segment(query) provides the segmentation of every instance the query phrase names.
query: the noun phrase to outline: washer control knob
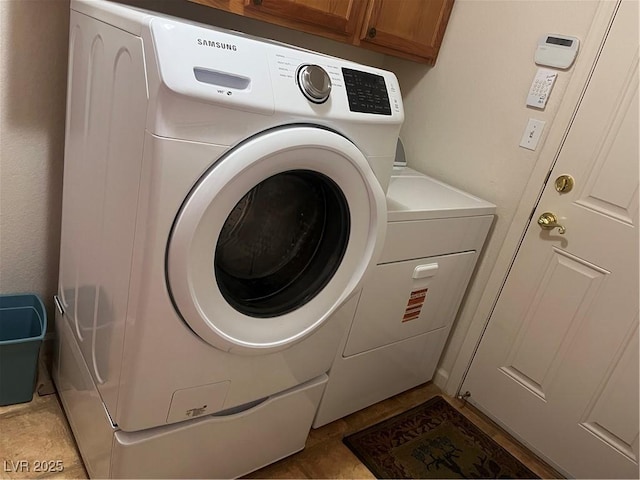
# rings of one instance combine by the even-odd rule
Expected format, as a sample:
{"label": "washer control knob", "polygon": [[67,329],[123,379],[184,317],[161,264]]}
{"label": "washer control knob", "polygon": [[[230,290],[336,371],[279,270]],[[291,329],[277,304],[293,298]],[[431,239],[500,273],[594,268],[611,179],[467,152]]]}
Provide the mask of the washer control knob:
{"label": "washer control knob", "polygon": [[307,99],[314,103],[320,104],[326,102],[329,97],[332,85],[328,73],[321,67],[317,65],[308,65],[303,65],[298,68],[297,76],[298,84],[302,92]]}

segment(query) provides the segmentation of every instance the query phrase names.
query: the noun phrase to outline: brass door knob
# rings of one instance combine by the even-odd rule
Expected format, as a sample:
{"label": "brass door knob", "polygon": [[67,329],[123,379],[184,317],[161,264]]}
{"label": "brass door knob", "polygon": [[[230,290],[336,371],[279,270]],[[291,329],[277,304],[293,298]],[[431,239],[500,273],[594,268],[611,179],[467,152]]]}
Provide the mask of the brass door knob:
{"label": "brass door knob", "polygon": [[541,214],[537,221],[538,225],[545,230],[551,230],[558,227],[558,234],[565,234],[566,228],[558,223],[558,219],[557,219],[556,215],[551,212],[546,212]]}

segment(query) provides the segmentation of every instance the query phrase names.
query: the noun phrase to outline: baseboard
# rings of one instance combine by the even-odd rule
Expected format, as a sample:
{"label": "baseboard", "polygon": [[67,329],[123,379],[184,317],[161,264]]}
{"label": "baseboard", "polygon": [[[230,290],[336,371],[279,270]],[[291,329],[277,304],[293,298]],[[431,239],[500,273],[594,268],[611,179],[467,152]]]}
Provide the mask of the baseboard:
{"label": "baseboard", "polygon": [[439,367],[437,368],[433,378],[432,382],[444,392],[451,395],[451,392],[447,392],[445,388],[448,382],[449,373],[443,369]]}

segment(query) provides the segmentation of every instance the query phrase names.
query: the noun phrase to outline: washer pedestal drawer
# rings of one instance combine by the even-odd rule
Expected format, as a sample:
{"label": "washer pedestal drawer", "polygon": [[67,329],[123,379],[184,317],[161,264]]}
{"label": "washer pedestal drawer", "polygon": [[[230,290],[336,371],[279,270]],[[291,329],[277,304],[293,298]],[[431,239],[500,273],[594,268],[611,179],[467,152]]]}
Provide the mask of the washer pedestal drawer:
{"label": "washer pedestal drawer", "polygon": [[111,476],[117,478],[234,478],[258,469],[303,449],[328,376],[323,375],[302,385],[272,397],[257,406],[243,412],[226,416],[209,416],[177,424],[136,432],[117,431],[114,436]]}
{"label": "washer pedestal drawer", "polygon": [[53,365],[53,379],[88,473],[91,478],[108,478],[113,436],[115,430],[108,416],[107,412],[69,325],[67,317],[62,315],[56,309],[55,328],[57,336],[56,349]]}
{"label": "washer pedestal drawer", "polygon": [[58,315],[56,322],[58,337],[58,350],[54,367],[54,378],[65,410],[88,472],[92,478],[234,478],[258,469],[303,449],[316,411],[327,381],[327,375],[322,375],[301,385],[272,396],[246,410],[230,412],[226,415],[210,415],[174,424],[133,432],[125,432],[112,424],[69,327],[62,316]]}

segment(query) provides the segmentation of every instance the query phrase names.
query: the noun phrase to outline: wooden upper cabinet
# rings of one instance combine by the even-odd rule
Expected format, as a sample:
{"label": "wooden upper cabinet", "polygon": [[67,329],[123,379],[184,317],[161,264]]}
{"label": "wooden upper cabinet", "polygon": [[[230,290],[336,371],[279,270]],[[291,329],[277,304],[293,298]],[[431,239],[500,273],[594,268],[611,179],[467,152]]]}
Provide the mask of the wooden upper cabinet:
{"label": "wooden upper cabinet", "polygon": [[351,44],[365,47],[382,53],[430,64],[434,64],[453,5],[454,0],[189,0],[194,2],[248,17]]}
{"label": "wooden upper cabinet", "polygon": [[245,11],[271,15],[278,19],[284,19],[302,24],[307,27],[317,27],[350,39],[356,34],[360,23],[365,0],[245,0]]}
{"label": "wooden upper cabinet", "polygon": [[191,1],[282,26],[350,43],[357,41],[367,0],[191,0]]}
{"label": "wooden upper cabinet", "polygon": [[434,64],[444,35],[445,30],[453,5],[453,0],[370,0],[360,34],[360,41],[362,46],[393,55],[425,63]]}

